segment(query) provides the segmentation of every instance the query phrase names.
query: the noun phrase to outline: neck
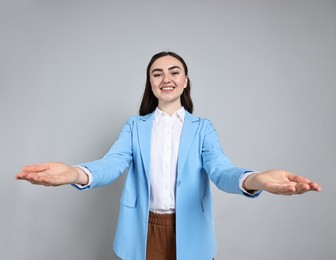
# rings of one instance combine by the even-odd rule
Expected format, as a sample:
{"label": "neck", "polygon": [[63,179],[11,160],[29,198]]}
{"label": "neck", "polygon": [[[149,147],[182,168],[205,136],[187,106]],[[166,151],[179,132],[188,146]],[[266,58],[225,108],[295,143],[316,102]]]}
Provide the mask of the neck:
{"label": "neck", "polygon": [[174,113],[180,109],[181,109],[182,106],[180,102],[177,104],[160,104],[159,103],[158,108],[166,113],[171,116]]}

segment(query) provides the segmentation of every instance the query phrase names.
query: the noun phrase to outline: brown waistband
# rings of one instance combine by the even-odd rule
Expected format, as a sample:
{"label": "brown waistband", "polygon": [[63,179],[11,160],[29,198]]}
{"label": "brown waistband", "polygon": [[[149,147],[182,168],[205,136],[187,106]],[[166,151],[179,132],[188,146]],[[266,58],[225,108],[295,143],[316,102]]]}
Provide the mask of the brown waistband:
{"label": "brown waistband", "polygon": [[176,214],[175,213],[169,214],[161,214],[150,212],[149,213],[149,223],[152,224],[168,226],[171,226],[175,224],[175,218]]}

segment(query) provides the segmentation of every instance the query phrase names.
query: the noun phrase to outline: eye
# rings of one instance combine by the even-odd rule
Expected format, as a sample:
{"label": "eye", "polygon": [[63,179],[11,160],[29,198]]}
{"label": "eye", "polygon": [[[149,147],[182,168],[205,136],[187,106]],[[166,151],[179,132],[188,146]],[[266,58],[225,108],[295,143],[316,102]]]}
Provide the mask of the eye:
{"label": "eye", "polygon": [[154,73],[152,76],[155,78],[159,77],[163,74],[161,73]]}
{"label": "eye", "polygon": [[172,71],[171,74],[175,76],[180,74],[180,72],[178,71]]}

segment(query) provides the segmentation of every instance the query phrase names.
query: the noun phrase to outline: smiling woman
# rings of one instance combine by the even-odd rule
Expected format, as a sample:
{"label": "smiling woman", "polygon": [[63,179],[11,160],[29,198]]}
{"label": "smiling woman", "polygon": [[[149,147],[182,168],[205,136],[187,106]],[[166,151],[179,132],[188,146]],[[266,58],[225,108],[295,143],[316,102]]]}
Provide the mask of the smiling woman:
{"label": "smiling woman", "polygon": [[190,95],[190,82],[187,65],[181,57],[171,52],[162,52],[153,56],[147,68],[147,80],[140,109],[140,116],[133,117],[128,120],[115,143],[102,159],[73,166],[69,166],[62,163],[49,163],[24,167],[16,178],[20,180],[26,180],[34,184],[53,186],[71,184],[81,190],[91,189],[111,184],[128,168],[128,174],[120,201],[120,209],[114,244],[114,249],[117,255],[125,260],[173,260],[177,259],[208,260],[215,256],[216,250],[212,196],[210,181],[220,190],[253,198],[258,196],[263,190],[276,194],[290,195],[322,190],[318,184],[307,179],[282,170],[272,170],[259,173],[243,168],[235,167],[224,154],[215,129],[209,120],[192,115],[193,105]]}
{"label": "smiling woman", "polygon": [[166,111],[170,115],[182,107],[180,97],[187,86],[188,78],[182,68],[182,63],[175,58],[168,55],[156,60],[153,64],[150,69],[150,80],[153,92],[155,96],[158,100],[158,106],[162,111]]}
{"label": "smiling woman", "polygon": [[190,79],[188,76],[188,68],[186,63],[182,57],[173,52],[161,52],[154,55],[150,61],[147,67],[146,78],[147,76],[146,83],[142,101],[140,106],[139,115],[145,115],[154,111],[159,104],[159,99],[156,95],[157,88],[160,88],[160,84],[165,87],[165,80],[171,80],[170,84],[173,88],[177,87],[176,83],[178,83],[180,95],[180,99],[175,101],[179,102],[189,113],[193,113],[193,103],[190,95],[191,83]]}

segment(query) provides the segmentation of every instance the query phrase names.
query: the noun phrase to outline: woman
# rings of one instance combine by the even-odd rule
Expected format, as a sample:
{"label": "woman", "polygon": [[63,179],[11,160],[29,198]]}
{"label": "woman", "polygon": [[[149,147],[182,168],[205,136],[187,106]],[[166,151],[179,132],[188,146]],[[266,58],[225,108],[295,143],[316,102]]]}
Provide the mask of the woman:
{"label": "woman", "polygon": [[114,181],[128,168],[128,174],[122,194],[118,222],[113,249],[120,258],[127,260],[163,260],[167,259],[196,260],[208,260],[213,258],[216,251],[210,180],[221,190],[256,198],[262,190],[277,194],[301,194],[310,190],[321,191],[320,185],[307,179],[282,170],[274,170],[258,173],[245,169],[234,167],[223,153],[215,130],[210,121],[193,116],[193,105],[190,95],[190,82],[187,65],[181,57],[171,52],[162,52],[153,56],[147,68],[147,81],[140,109],[140,116],[130,118],[123,128],[118,138],[109,151],[102,159],[74,166],[68,166],[62,163],[50,163],[27,166],[17,175],[17,179],[48,186],[56,186],[66,184],[72,184],[82,190],[104,186]]}

